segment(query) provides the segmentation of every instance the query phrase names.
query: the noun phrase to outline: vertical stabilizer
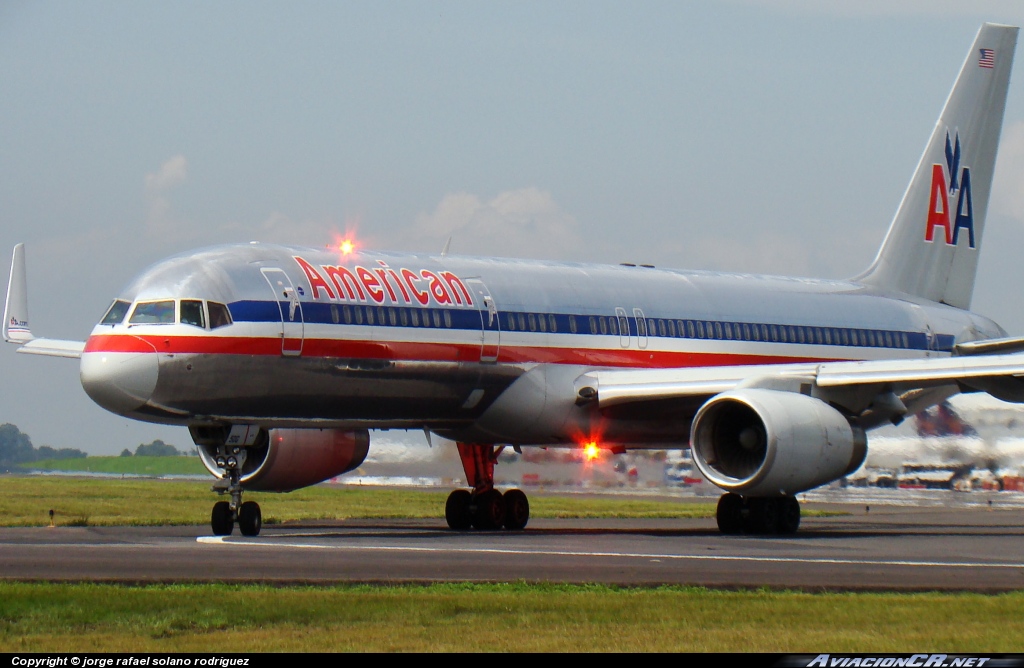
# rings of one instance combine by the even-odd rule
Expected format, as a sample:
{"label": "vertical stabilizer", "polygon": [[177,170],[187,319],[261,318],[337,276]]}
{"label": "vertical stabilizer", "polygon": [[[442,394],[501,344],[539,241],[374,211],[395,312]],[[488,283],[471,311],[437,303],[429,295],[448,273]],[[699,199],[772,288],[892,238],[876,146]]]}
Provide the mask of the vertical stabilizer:
{"label": "vertical stabilizer", "polygon": [[3,334],[5,340],[14,343],[25,343],[33,339],[28,323],[28,308],[24,244],[17,244],[14,249],[5,308]]}
{"label": "vertical stabilizer", "polygon": [[970,306],[992,181],[1018,27],[984,24],[974,41],[880,250],[870,268],[856,279],[871,286],[899,291],[965,309]]}

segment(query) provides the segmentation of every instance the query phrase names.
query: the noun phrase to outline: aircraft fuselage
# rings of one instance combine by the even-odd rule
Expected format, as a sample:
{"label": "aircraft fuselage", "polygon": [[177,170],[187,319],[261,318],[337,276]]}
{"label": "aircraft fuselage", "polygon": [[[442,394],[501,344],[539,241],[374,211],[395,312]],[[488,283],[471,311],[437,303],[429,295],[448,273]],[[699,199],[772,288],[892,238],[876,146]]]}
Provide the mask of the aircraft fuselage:
{"label": "aircraft fuselage", "polygon": [[632,416],[628,410],[599,416],[569,393],[553,396],[553,387],[573,388],[573,378],[597,368],[673,368],[947,356],[957,343],[1005,336],[1001,327],[981,316],[899,293],[883,293],[853,282],[669,270],[638,266],[610,266],[359,251],[350,255],[316,249],[249,244],[213,248],[168,259],[147,270],[120,294],[121,308],[92,330],[81,361],[83,387],[103,407],[131,418],[169,424],[256,424],[266,427],[425,428],[457,438],[520,444],[569,444],[598,429],[606,439],[632,446],[685,443],[699,399]]}

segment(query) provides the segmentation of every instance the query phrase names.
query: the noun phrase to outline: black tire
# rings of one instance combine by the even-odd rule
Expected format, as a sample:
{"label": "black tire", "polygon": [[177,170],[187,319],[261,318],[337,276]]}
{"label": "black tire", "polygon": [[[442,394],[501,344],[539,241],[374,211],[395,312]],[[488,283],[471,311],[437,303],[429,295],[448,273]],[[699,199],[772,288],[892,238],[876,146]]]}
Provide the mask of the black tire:
{"label": "black tire", "polygon": [[720,497],[717,507],[716,516],[718,526],[721,533],[729,535],[733,535],[741,533],[744,527],[744,520],[743,516],[744,506],[743,498],[737,494],[729,492]]}
{"label": "black tire", "polygon": [[472,523],[475,528],[481,530],[496,530],[503,526],[505,519],[505,510],[504,501],[501,493],[494,488],[475,496],[472,506]]}
{"label": "black tire", "polygon": [[255,502],[250,501],[242,504],[239,511],[238,518],[238,523],[240,531],[244,536],[258,536],[262,526],[262,516],[260,506]]}
{"label": "black tire", "polygon": [[768,497],[748,498],[748,507],[749,511],[745,529],[750,533],[766,535],[778,533],[779,523],[779,499]]}
{"label": "black tire", "polygon": [[462,489],[458,489],[451,492],[446,502],[445,511],[445,518],[448,525],[452,530],[463,531],[470,529],[472,525],[472,516],[470,507],[472,499],[472,495],[469,491]]}
{"label": "black tire", "polygon": [[518,489],[512,489],[507,491],[503,495],[503,499],[505,510],[504,527],[510,530],[520,530],[524,529],[528,522],[530,513],[529,502],[526,494]]}
{"label": "black tire", "polygon": [[214,504],[211,516],[211,528],[214,535],[221,536],[231,535],[234,527],[234,522],[229,503],[225,501],[221,501]]}
{"label": "black tire", "polygon": [[779,507],[778,530],[780,534],[792,534],[796,533],[799,527],[801,518],[801,510],[800,505],[795,497],[784,497],[779,500]]}

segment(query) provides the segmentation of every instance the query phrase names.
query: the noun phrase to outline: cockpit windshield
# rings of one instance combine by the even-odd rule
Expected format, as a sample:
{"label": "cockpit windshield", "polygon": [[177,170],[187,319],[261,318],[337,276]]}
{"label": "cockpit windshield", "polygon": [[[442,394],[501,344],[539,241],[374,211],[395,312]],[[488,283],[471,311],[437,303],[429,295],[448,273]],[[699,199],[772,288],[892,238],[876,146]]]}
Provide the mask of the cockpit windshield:
{"label": "cockpit windshield", "polygon": [[138,303],[135,308],[129,321],[129,324],[175,324],[175,303],[172,299],[167,301],[143,302]]}
{"label": "cockpit windshield", "polygon": [[187,324],[202,328],[206,328],[203,307],[203,302],[200,300],[186,300],[182,299],[180,303],[180,323]]}
{"label": "cockpit windshield", "polygon": [[103,317],[100,324],[109,325],[116,325],[122,323],[130,307],[130,303],[122,300],[115,300]]}
{"label": "cockpit windshield", "polygon": [[210,327],[213,329],[232,324],[232,319],[228,307],[224,304],[210,301],[208,305],[210,320]]}

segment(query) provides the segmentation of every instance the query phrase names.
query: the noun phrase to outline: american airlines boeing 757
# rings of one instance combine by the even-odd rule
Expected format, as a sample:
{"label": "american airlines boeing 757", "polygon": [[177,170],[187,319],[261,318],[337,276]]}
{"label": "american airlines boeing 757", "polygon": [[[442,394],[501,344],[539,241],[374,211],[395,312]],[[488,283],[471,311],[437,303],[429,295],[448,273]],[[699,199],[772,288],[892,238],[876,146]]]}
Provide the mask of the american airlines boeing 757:
{"label": "american airlines boeing 757", "polygon": [[211,248],[167,259],[144,271],[117,297],[84,343],[35,338],[29,329],[24,247],[15,246],[5,312],[4,338],[26,353],[79,358],[83,388],[99,405],[119,415],[156,423],[187,426],[218,491],[229,499],[213,505],[212,532],[257,535],[263,519],[257,503],[241,501],[244,490],[291,491],[359,467],[368,451],[371,429],[421,429],[456,441],[470,489],[453,490],[445,507],[451,529],[523,529],[529,518],[529,500],[521,490],[496,491],[492,469],[502,447],[597,445],[615,450],[689,447],[702,475],[725,492],[718,503],[717,522],[723,533],[793,533],[801,521],[797,494],[844,477],[863,464],[870,429],[902,419],[960,392],[987,392],[1006,401],[1024,402],[1024,338],[1009,338],[1000,326],[970,309],[1018,28],[986,23],[977,34],[875,261],[861,275],[846,281],[788,278],[665,269],[364,251],[342,252],[254,243]]}

